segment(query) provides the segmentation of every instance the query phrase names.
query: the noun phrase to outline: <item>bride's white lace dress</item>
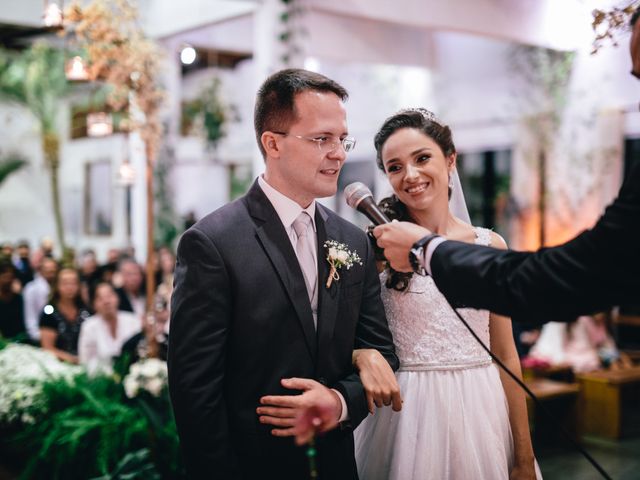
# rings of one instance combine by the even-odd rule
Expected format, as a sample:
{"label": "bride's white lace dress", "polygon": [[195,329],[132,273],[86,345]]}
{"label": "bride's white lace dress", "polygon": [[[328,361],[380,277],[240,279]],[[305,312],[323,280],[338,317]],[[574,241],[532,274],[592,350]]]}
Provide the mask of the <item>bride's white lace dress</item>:
{"label": "bride's white lace dress", "polygon": [[[400,361],[397,377],[404,401],[402,411],[397,413],[390,408],[383,408],[367,418],[355,431],[355,453],[361,480],[482,480],[508,479],[513,459],[513,445],[508,415],[508,406],[497,368],[486,353],[456,316],[430,277],[413,276],[406,291],[401,292],[385,287],[386,273],[381,274],[382,298]],[[485,344],[489,345],[489,311],[459,309],[461,314]],[[490,231],[476,227],[476,244],[490,245]]]}

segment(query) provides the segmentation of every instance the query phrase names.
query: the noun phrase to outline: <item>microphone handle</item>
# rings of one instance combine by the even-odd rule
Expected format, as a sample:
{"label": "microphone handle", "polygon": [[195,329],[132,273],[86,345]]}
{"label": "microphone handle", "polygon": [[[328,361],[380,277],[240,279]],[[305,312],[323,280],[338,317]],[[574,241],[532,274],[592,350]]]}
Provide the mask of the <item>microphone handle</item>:
{"label": "microphone handle", "polygon": [[383,224],[390,223],[390,219],[385,215],[375,203],[372,197],[364,197],[357,206],[357,210],[364,214],[374,225],[379,225]]}

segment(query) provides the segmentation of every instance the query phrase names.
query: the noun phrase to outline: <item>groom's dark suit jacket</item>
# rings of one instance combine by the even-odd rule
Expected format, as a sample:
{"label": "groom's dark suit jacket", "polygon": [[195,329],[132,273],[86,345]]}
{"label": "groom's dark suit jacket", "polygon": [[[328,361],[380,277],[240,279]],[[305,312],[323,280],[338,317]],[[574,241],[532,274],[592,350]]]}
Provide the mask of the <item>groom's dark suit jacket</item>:
{"label": "groom's dark suit jacket", "polygon": [[640,163],[631,170],[617,197],[592,229],[584,232],[565,244],[535,252],[502,251],[450,241],[444,242],[435,249],[430,264],[435,282],[440,290],[454,305],[481,308],[512,316],[516,321],[533,321],[570,320],[579,315],[601,311],[626,302],[637,303],[640,296]]}
{"label": "groom's dark suit jacket", "polygon": [[[371,247],[364,233],[318,203],[315,216],[318,246],[318,326],[315,330],[307,291],[294,249],[276,212],[256,181],[246,196],[206,216],[183,235],[178,248],[172,309],[169,355],[169,386],[184,458],[189,478],[256,478],[305,479],[309,471],[305,450],[294,445],[292,438],[276,438],[270,434],[271,427],[260,424],[256,411],[261,396],[299,393],[284,389],[279,382],[284,377],[302,377],[314,379],[342,393],[348,406],[350,424],[318,438],[319,476],[326,479],[356,479],[357,475],[354,458],[352,430],[368,413],[362,384],[352,368],[353,348],[375,348],[381,351],[395,370],[398,364],[379,294],[380,286]],[[359,254],[364,264],[340,270],[340,278],[328,290],[325,285],[329,271],[324,243],[327,239],[336,240]]]}

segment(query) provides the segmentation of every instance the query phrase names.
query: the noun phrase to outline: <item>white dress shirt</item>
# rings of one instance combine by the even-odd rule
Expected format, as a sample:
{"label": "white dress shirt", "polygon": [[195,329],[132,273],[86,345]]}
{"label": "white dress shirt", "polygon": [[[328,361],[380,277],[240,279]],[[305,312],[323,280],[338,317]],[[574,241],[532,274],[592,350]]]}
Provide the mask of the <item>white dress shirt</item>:
{"label": "white dress shirt", "polygon": [[141,330],[142,321],[130,312],[118,311],[115,338],[111,333],[107,322],[98,314],[91,316],[84,321],[81,327],[78,344],[78,353],[80,363],[86,366],[89,373],[107,372],[111,371],[113,357],[117,356],[121,353],[122,345]]}
{"label": "white dress shirt", "polygon": [[[315,216],[316,204],[315,200],[306,208],[303,209],[298,203],[282,194],[270,185],[260,176],[258,180],[259,185],[274,208],[286,231],[294,250],[296,249],[297,237],[293,227],[293,223],[303,211],[310,216],[314,234],[317,232],[315,221]],[[312,247],[314,258],[317,258],[317,236],[313,235],[314,240]],[[316,264],[316,277],[317,275],[317,262]]]}
{"label": "white dress shirt", "polygon": [[[307,212],[311,218],[311,223],[314,232],[312,246],[314,256],[317,260],[317,240],[315,218],[316,203],[314,199],[307,208],[303,208],[296,202],[283,194],[268,184],[261,174],[258,178],[258,183],[263,192],[274,208],[279,218],[283,225],[295,252],[297,240],[297,236],[293,228],[293,223],[303,211]],[[339,397],[342,407],[342,413],[339,419],[339,423],[349,419],[346,402],[343,396],[339,391],[332,389]],[[317,313],[313,311],[314,315],[314,322],[317,322]],[[318,272],[318,267],[316,262],[316,279]]]}
{"label": "white dress shirt", "polygon": [[448,240],[442,237],[437,237],[439,238],[435,238],[429,242],[425,251],[424,250],[424,255],[421,263],[426,272],[431,276],[432,274],[430,266],[431,258],[437,246]]}
{"label": "white dress shirt", "polygon": [[40,315],[49,298],[50,292],[50,285],[43,277],[38,274],[32,281],[26,284],[23,291],[24,315],[25,325],[27,332],[31,339],[36,340],[40,340],[39,321]]}

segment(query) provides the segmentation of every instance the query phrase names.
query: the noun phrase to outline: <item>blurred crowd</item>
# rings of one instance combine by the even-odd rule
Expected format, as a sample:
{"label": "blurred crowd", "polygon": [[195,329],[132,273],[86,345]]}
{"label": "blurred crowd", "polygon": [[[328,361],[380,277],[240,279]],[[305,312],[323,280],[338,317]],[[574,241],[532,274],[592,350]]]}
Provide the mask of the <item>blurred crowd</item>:
{"label": "blurred crowd", "polygon": [[64,362],[85,364],[91,372],[110,371],[114,359],[126,355],[130,362],[148,355],[152,349],[154,356],[166,357],[170,300],[175,262],[174,252],[165,247],[158,248],[155,257],[154,293],[147,308],[147,287],[143,268],[136,260],[132,249],[110,249],[103,264],[99,261],[94,250],[86,249],[76,257],[67,255],[63,261],[53,256],[54,246],[50,240],[45,240],[33,250],[28,242],[4,243],[0,251],[0,338],[41,346]]}
{"label": "blurred crowd", "polygon": [[[65,362],[85,364],[90,371],[110,370],[114,358],[126,353],[131,361],[148,356],[150,348],[154,348],[153,356],[165,357],[168,338],[169,310],[175,263],[174,253],[166,247],[158,248],[155,257],[155,291],[148,315],[145,274],[131,249],[110,249],[103,263],[99,262],[95,252],[90,249],[82,251],[76,258],[56,259],[53,254],[53,243],[46,239],[34,250],[28,242],[4,243],[0,250],[0,336],[7,339],[39,345]],[[614,340],[612,316],[610,312],[589,316],[583,316],[568,324],[550,322],[539,328],[525,328],[514,324],[515,341],[524,367],[534,369],[567,368],[576,374],[606,368],[625,368],[633,364],[618,348]]]}

